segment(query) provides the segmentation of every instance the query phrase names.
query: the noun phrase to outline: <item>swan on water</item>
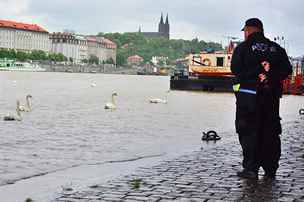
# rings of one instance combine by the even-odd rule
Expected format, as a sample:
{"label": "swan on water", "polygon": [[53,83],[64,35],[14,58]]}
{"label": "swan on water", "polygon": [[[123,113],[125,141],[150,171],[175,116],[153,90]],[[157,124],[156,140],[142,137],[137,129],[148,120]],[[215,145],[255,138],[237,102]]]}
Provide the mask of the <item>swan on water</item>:
{"label": "swan on water", "polygon": [[92,82],[91,85],[91,87],[96,87],[97,86],[95,82]]}
{"label": "swan on water", "polygon": [[26,106],[22,106],[22,105],[19,106],[19,110],[23,112],[30,112],[32,110],[31,106],[32,108],[31,101],[32,96],[31,95],[27,95],[26,98]]}
{"label": "swan on water", "polygon": [[166,91],[166,95],[164,99],[158,98],[150,98],[149,101],[151,103],[156,103],[154,104],[160,103],[167,104],[168,100],[168,93],[171,91],[167,90],[169,91]]}
{"label": "swan on water", "polygon": [[22,119],[21,114],[19,109],[20,105],[20,101],[18,100],[17,99],[17,103],[16,110],[17,114],[15,115],[11,114],[7,114],[9,115],[4,116],[3,120],[6,121],[21,121]]}
{"label": "swan on water", "polygon": [[107,109],[116,109],[116,106],[114,98],[115,96],[119,96],[118,95],[115,91],[113,94],[112,92],[111,102],[108,102],[106,103],[104,108]]}
{"label": "swan on water", "polygon": [[14,87],[17,87],[17,81],[15,80],[13,80],[11,85]]}

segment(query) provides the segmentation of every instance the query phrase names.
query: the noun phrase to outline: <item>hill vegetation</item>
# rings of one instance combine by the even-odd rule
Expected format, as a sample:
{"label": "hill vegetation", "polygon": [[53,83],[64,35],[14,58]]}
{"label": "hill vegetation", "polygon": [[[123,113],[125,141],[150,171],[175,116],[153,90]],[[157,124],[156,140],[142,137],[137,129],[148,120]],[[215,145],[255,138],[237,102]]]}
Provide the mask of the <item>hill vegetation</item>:
{"label": "hill vegetation", "polygon": [[209,49],[216,50],[222,50],[221,44],[212,42],[206,42],[202,40],[199,41],[197,38],[192,40],[174,39],[169,40],[164,38],[147,38],[141,33],[99,33],[98,35],[109,39],[116,43],[118,47],[117,50],[117,65],[125,65],[127,57],[136,54],[144,58],[144,62],[149,62],[153,56],[163,56],[169,58],[169,63],[173,63],[176,59],[184,57],[188,54],[192,52],[196,52],[197,53],[203,50]]}

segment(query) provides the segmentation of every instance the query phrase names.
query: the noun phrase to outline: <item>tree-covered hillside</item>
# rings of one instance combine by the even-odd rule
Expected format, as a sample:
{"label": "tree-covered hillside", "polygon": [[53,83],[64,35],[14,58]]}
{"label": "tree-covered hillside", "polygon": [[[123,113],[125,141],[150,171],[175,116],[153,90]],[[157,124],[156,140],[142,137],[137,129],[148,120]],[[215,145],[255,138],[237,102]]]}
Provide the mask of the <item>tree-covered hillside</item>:
{"label": "tree-covered hillside", "polygon": [[116,43],[118,47],[117,52],[117,64],[120,65],[126,64],[127,57],[136,54],[144,58],[145,63],[146,62],[151,60],[152,56],[163,56],[168,57],[170,62],[174,62],[178,58],[184,57],[188,54],[192,52],[198,53],[201,51],[206,49],[221,50],[222,48],[221,44],[212,42],[199,41],[198,39],[189,40],[185,40],[179,39],[180,40],[173,39],[169,40],[164,38],[146,38],[143,34],[139,33],[108,33],[104,34],[100,32],[98,35],[109,39]]}

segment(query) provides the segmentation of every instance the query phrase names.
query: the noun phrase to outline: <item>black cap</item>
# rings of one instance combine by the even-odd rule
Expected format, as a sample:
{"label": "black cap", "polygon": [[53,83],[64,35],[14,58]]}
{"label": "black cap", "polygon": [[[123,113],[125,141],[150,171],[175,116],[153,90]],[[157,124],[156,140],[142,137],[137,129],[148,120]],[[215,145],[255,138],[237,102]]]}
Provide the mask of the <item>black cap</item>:
{"label": "black cap", "polygon": [[261,20],[257,18],[251,18],[247,20],[246,19],[245,25],[241,31],[244,31],[244,28],[247,26],[256,27],[262,30],[263,32],[263,24]]}

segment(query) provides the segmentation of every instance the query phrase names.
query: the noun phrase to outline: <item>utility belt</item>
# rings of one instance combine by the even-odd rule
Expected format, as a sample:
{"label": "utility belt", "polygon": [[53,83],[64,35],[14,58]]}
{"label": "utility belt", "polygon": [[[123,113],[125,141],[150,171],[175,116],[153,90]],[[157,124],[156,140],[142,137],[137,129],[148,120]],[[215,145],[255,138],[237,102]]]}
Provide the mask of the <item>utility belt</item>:
{"label": "utility belt", "polygon": [[257,111],[256,110],[257,99],[256,98],[257,93],[257,89],[251,85],[246,85],[238,83],[233,85],[233,90],[235,94],[236,98],[236,104],[238,109],[242,111],[253,112]]}
{"label": "utility belt", "polygon": [[256,95],[256,89],[253,89],[255,90],[249,88],[245,88],[241,87],[241,85],[239,82],[238,84],[234,84],[233,87],[233,91],[236,93],[244,93],[249,94]]}

